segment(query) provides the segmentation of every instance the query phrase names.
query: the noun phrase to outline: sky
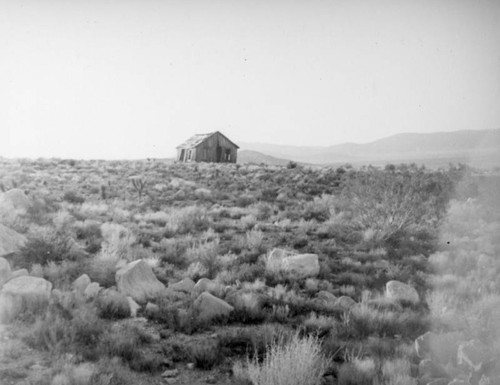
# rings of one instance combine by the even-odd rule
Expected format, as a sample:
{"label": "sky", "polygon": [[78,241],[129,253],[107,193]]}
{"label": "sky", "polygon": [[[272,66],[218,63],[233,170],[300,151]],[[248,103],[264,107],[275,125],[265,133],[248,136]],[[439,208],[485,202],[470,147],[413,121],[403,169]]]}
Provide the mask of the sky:
{"label": "sky", "polygon": [[116,159],[173,157],[176,146],[194,134],[219,130],[235,142],[255,142],[291,145],[325,146],[348,142],[364,143],[402,132],[426,132],[500,128],[500,0],[102,0],[0,0],[0,156]]}

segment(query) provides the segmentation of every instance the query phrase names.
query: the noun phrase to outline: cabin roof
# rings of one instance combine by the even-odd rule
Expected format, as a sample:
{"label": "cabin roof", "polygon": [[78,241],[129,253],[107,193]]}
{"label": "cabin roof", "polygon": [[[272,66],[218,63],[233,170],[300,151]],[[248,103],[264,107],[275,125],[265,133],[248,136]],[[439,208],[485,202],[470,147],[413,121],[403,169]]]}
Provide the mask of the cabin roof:
{"label": "cabin roof", "polygon": [[180,149],[186,149],[193,148],[197,146],[213,135],[218,133],[221,135],[233,145],[237,148],[240,148],[235,143],[230,140],[224,135],[218,131],[213,132],[204,134],[197,134],[193,136],[175,148]]}

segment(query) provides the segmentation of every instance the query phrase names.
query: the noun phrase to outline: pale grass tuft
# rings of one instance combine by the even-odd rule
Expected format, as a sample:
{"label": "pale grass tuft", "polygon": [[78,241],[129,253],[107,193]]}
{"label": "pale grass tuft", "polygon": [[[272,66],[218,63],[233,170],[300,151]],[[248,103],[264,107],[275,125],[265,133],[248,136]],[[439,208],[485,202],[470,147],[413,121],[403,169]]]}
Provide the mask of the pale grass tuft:
{"label": "pale grass tuft", "polygon": [[300,338],[296,332],[285,344],[282,339],[268,347],[262,364],[259,363],[257,356],[253,360],[248,359],[247,366],[248,374],[251,380],[254,385],[319,385],[324,374],[331,361],[323,357],[321,353],[321,346],[317,337],[308,336],[310,337]]}

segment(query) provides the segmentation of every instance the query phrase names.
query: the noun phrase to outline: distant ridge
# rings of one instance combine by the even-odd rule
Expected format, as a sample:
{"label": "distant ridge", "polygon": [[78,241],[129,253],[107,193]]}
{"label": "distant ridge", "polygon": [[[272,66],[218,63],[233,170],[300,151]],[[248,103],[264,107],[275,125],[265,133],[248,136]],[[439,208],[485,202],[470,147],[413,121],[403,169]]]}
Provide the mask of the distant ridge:
{"label": "distant ridge", "polygon": [[286,165],[291,161],[289,160],[278,158],[268,155],[262,153],[257,151],[247,150],[239,150],[238,153],[237,163],[245,163],[260,164],[262,163],[270,165],[280,165],[278,166]]}
{"label": "distant ridge", "polygon": [[419,163],[431,165],[446,165],[450,163],[467,163],[475,166],[484,167],[500,166],[500,128],[491,130],[465,130],[450,132],[420,133],[406,133],[398,134],[384,138],[365,144],[349,143],[323,147],[299,146],[287,146],[258,143],[240,143],[241,149],[256,151],[280,159],[289,159],[294,161],[315,164],[337,164],[342,163],[365,164],[381,164],[391,162]]}

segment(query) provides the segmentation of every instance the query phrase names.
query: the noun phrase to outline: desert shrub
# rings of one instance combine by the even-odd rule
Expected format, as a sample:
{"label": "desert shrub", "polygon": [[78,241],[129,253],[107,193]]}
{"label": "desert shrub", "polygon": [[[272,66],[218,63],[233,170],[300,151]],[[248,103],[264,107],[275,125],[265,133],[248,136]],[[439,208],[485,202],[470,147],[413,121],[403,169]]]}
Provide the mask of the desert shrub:
{"label": "desert shrub", "polygon": [[329,365],[329,360],[322,356],[320,344],[317,338],[309,336],[301,339],[298,334],[294,334],[291,339],[289,339],[285,342],[279,341],[272,344],[267,349],[262,363],[260,363],[256,357],[247,361],[249,377],[254,385],[319,385],[324,373]]}
{"label": "desert shrub", "polygon": [[99,342],[102,336],[106,334],[107,328],[103,321],[98,318],[94,308],[90,305],[70,310],[64,310],[56,306],[52,306],[30,326],[29,330],[23,338],[29,346],[37,349],[49,351],[51,354],[58,355],[68,352],[72,352],[80,354],[87,359],[98,359]]}
{"label": "desert shrub", "polygon": [[99,222],[86,220],[87,221],[77,223],[74,225],[74,229],[77,239],[85,241],[85,250],[90,253],[94,253],[98,252],[101,248],[101,243],[103,239],[101,230]]}
{"label": "desert shrub", "polygon": [[31,275],[44,278],[53,284],[53,288],[64,289],[69,287],[72,282],[81,275],[84,268],[81,262],[63,260],[62,262],[58,263],[51,261],[44,265],[34,264],[31,268]]}
{"label": "desert shrub", "polygon": [[411,377],[411,365],[409,361],[404,359],[394,359],[396,360],[385,361],[382,367],[382,375],[385,383],[389,385],[416,385],[417,383],[416,379]]}
{"label": "desert shrub", "polygon": [[264,246],[264,235],[262,231],[258,230],[251,230],[246,232],[246,243],[249,249],[253,251],[258,254],[259,254],[263,253],[265,249]]}
{"label": "desert shrub", "polygon": [[136,242],[136,236],[132,233],[133,232],[120,224],[110,223],[105,223],[101,226],[101,230],[104,241],[101,249],[101,253],[118,260],[123,259],[130,261],[135,258],[131,252],[132,247]]}
{"label": "desert shrub", "polygon": [[351,338],[365,338],[371,335],[390,336],[401,335],[410,338],[414,338],[428,330],[429,324],[429,318],[424,314],[408,310],[401,312],[394,311],[373,309],[366,304],[360,304],[344,317],[343,327],[339,328],[339,333]]}
{"label": "desert shrub", "polygon": [[214,278],[217,273],[220,269],[221,265],[218,257],[219,245],[219,241],[218,237],[213,240],[204,242],[193,246],[186,250],[184,257],[187,261],[195,262],[199,262],[206,270],[206,276],[209,278]]}
{"label": "desert shrub", "polygon": [[159,250],[161,257],[162,262],[167,263],[174,265],[179,268],[183,269],[187,266],[189,262],[184,256],[192,241],[189,237],[185,238],[171,238],[173,239],[164,238],[160,241]]}
{"label": "desert shrub", "polygon": [[65,260],[69,260],[73,259],[72,248],[73,242],[69,235],[64,233],[48,231],[48,232],[31,236],[26,243],[20,250],[19,255],[14,259],[14,263],[21,268],[29,268],[31,265],[36,264],[44,265],[50,262],[59,262]]}
{"label": "desert shrub", "polygon": [[116,291],[112,290],[107,290],[99,296],[95,302],[100,317],[108,319],[115,319],[126,318],[130,316],[131,312],[129,304],[127,298],[122,294]]}
{"label": "desert shrub", "polygon": [[78,194],[74,191],[70,190],[71,191],[66,191],[63,196],[63,200],[70,203],[76,204],[80,204],[84,202],[85,200],[85,198]]}
{"label": "desert shrub", "polygon": [[338,375],[338,385],[372,385],[376,376],[373,361],[369,361],[355,360],[356,361],[343,364],[340,368]]}
{"label": "desert shrub", "polygon": [[207,230],[210,226],[210,220],[205,208],[198,206],[190,206],[178,209],[173,209],[168,212],[169,216],[168,221],[165,227],[166,232],[173,235],[176,234],[183,234]]}
{"label": "desert shrub", "polygon": [[337,322],[335,318],[330,316],[318,315],[314,312],[311,312],[309,315],[302,323],[306,331],[311,333],[324,334],[336,328],[336,324]]}
{"label": "desert shrub", "polygon": [[256,200],[254,196],[249,194],[241,194],[243,195],[239,195],[236,199],[235,205],[238,207],[247,207],[254,203],[255,203]]}
{"label": "desert shrub", "polygon": [[201,344],[191,345],[188,348],[188,356],[192,362],[194,362],[196,367],[203,370],[210,370],[221,361],[222,357],[220,345],[217,341],[205,341]]}

